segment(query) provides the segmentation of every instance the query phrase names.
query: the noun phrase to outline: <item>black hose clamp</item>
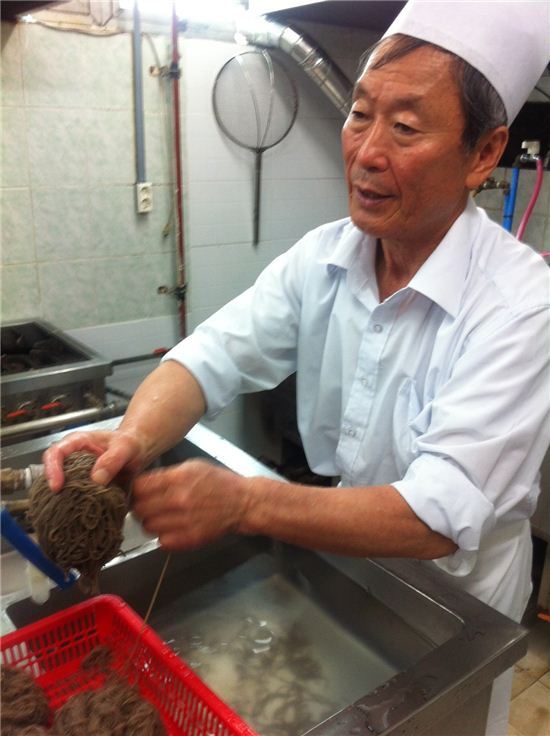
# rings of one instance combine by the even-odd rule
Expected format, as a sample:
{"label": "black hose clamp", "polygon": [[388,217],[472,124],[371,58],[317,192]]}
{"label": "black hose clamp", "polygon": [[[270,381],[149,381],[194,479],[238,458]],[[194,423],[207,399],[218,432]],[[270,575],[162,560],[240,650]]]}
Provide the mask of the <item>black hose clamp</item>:
{"label": "black hose clamp", "polygon": [[172,79],[177,79],[179,80],[181,76],[181,70],[177,62],[173,61],[172,61],[169,68],[168,76]]}

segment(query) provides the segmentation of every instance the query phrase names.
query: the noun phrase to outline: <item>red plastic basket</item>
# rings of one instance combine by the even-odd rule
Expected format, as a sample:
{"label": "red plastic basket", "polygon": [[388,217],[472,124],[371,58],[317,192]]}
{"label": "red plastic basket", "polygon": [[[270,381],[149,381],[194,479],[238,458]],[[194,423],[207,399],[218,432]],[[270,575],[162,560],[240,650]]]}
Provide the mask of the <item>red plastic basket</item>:
{"label": "red plastic basket", "polygon": [[57,709],[73,694],[99,686],[103,678],[80,667],[82,660],[98,645],[107,646],[112,654],[112,668],[130,682],[138,685],[141,695],[156,707],[170,736],[257,736],[256,732],[214,694],[153,630],[119,597],[111,595],[100,595],[3,636],[0,640],[2,664],[21,668],[30,673],[44,690],[53,710]]}

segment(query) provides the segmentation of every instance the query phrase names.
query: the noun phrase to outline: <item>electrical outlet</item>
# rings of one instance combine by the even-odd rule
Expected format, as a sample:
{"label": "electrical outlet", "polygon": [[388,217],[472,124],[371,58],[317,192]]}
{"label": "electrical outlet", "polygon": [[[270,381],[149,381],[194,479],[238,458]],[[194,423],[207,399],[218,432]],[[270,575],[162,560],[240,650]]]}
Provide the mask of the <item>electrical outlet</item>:
{"label": "electrical outlet", "polygon": [[153,201],[152,182],[138,182],[136,185],[137,212],[141,214],[151,212],[153,208]]}

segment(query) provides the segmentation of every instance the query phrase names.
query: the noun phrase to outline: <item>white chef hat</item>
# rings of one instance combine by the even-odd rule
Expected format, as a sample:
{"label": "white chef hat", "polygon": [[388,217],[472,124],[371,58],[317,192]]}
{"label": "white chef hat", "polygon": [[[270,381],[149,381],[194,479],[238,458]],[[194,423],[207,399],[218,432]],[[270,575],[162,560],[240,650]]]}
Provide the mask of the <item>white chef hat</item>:
{"label": "white chef hat", "polygon": [[501,97],[508,115],[508,125],[512,122],[533,89],[550,60],[550,0],[408,0],[406,5],[386,32],[383,37],[399,33],[418,38],[437,45],[459,56],[484,75]]}

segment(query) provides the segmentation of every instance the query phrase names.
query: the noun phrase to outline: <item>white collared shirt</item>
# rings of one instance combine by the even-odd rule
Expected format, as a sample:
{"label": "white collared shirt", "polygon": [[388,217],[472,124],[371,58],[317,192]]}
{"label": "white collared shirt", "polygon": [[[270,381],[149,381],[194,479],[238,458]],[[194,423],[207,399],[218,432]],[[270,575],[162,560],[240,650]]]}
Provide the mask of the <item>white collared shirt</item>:
{"label": "white collared shirt", "polygon": [[310,467],[317,473],[340,477],[345,485],[392,484],[428,527],[455,541],[460,550],[438,564],[455,575],[466,575],[473,569],[479,548],[496,527],[528,519],[536,506],[538,469],[550,440],[549,326],[550,282],[548,267],[540,257],[493,222],[470,200],[465,210],[407,286],[380,303],[374,268],[376,241],[357,229],[348,218],[313,230],[267,268],[252,287],[199,326],[194,333],[168,353],[165,359],[179,360],[197,377],[206,397],[209,416],[213,416],[240,393],[272,388],[297,369],[298,425]]}

